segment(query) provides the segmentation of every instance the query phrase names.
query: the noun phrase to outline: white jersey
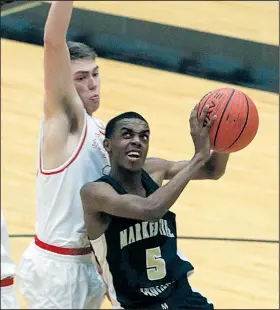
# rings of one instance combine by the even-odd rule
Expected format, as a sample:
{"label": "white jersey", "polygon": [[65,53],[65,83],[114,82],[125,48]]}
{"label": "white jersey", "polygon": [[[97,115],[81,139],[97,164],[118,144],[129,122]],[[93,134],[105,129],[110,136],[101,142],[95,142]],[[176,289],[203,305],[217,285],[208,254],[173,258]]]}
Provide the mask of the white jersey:
{"label": "white jersey", "polygon": [[86,234],[82,204],[80,196],[80,189],[85,183],[93,181],[108,173],[110,168],[108,155],[103,146],[104,134],[104,125],[102,121],[93,118],[85,113],[85,122],[83,130],[78,146],[70,158],[61,166],[56,169],[48,170],[43,170],[42,144],[43,132],[41,128],[39,139],[39,164],[36,181],[36,235],[43,242],[56,246],[72,248],[78,248],[90,245]]}
{"label": "white jersey", "polygon": [[13,277],[15,274],[15,265],[11,255],[10,245],[6,222],[1,208],[1,280],[8,277]]}

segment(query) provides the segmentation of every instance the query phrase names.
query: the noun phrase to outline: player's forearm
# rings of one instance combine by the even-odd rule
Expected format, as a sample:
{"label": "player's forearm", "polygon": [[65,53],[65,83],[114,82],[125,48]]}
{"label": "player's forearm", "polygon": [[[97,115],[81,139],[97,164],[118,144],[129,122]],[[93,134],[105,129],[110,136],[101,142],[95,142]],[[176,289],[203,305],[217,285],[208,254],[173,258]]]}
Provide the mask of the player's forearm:
{"label": "player's forearm", "polygon": [[208,176],[213,179],[219,179],[225,172],[227,164],[229,158],[229,154],[215,152],[213,151],[210,156],[210,158],[206,162],[203,168]]}
{"label": "player's forearm", "polygon": [[193,175],[204,165],[205,161],[204,157],[199,155],[195,155],[182,170],[177,173],[168,183],[161,187],[155,192],[146,199],[149,201],[149,207],[153,209],[153,215],[155,219],[161,218],[175,202],[178,198],[186,186],[192,178]]}
{"label": "player's forearm", "polygon": [[66,36],[70,21],[72,13],[73,7],[73,1],[53,1],[49,12],[47,20],[45,25],[44,38],[45,43],[56,44],[60,44],[66,42]]}

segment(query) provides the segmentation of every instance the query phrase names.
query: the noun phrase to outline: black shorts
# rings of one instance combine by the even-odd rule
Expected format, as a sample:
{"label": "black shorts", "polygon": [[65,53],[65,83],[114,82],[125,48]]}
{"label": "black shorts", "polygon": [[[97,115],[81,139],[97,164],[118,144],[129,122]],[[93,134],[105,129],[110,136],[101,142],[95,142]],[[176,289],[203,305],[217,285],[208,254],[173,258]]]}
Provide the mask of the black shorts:
{"label": "black shorts", "polygon": [[[213,304],[198,292],[193,291],[190,285],[186,276],[180,278],[177,282],[175,282],[169,297],[165,300],[155,303],[141,306],[133,307],[133,309],[147,309],[162,310],[185,309],[195,309],[206,310],[214,309]],[[132,307],[126,308],[124,309],[132,309]]]}
{"label": "black shorts", "polygon": [[162,310],[165,309],[202,309],[214,309],[213,304],[207,298],[203,296],[198,292],[194,291],[191,287],[186,276],[179,279],[173,288],[172,292],[170,296],[165,302],[160,304],[158,308]]}

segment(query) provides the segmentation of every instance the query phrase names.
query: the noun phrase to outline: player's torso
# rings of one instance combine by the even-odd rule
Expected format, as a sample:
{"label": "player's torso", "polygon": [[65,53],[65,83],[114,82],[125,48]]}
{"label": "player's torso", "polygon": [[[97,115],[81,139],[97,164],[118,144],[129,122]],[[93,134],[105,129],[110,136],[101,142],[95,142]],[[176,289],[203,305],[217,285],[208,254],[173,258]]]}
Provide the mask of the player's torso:
{"label": "player's torso", "polygon": [[193,269],[190,263],[180,259],[177,253],[177,238],[175,218],[175,214],[169,211],[163,218],[156,222],[138,221],[113,218],[105,234],[105,239],[107,250],[106,258],[112,278],[112,282],[117,296],[120,303],[127,306],[140,305],[144,303],[152,303],[156,300],[161,300],[166,298],[170,293],[172,284],[184,274],[186,274]]}
{"label": "player's torso", "polygon": [[37,218],[37,225],[36,232],[39,238],[43,241],[57,246],[78,247],[88,245],[88,241],[85,232],[83,210],[80,195],[80,189],[86,183],[94,180],[106,173],[109,168],[109,163],[107,154],[103,147],[104,129],[100,126],[101,122],[93,119],[89,116],[86,116],[86,122],[78,145],[70,158],[63,165],[56,169],[46,171],[42,169],[42,164],[39,159],[39,167],[36,182]]}
{"label": "player's torso", "polygon": [[91,242],[97,256],[103,268],[104,276],[110,290],[115,292],[111,297],[112,301],[116,307],[119,303],[123,306],[127,307],[153,303],[159,300],[164,300],[170,293],[172,286],[176,280],[193,269],[192,265],[186,260],[182,260],[177,252],[177,244],[176,217],[174,213],[169,211],[157,222],[138,221],[134,220],[116,217],[112,217],[109,225],[104,235],[97,240]]}

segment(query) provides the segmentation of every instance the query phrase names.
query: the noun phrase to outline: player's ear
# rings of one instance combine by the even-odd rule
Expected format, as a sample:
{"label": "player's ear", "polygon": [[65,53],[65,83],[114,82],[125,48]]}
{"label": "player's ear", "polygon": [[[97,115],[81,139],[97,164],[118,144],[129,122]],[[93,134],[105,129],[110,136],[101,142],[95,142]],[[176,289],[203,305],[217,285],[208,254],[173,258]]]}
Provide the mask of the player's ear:
{"label": "player's ear", "polygon": [[105,138],[103,142],[103,145],[106,151],[109,153],[111,152],[111,147],[110,140],[106,138]]}

